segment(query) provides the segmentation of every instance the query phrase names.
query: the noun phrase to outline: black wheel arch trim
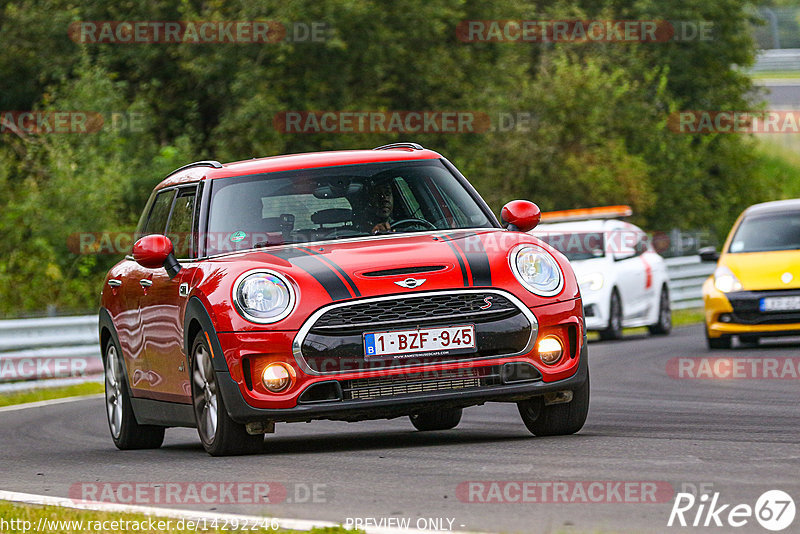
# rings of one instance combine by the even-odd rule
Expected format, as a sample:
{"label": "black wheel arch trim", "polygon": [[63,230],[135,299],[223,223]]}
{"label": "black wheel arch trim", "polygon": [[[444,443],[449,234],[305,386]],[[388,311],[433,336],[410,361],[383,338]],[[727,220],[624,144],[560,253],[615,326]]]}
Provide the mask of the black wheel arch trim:
{"label": "black wheel arch trim", "polygon": [[196,296],[192,296],[189,300],[185,309],[184,322],[184,344],[187,368],[191,370],[191,358],[192,344],[194,340],[194,330],[190,328],[193,321],[195,321],[199,324],[201,331],[206,333],[211,346],[212,354],[212,361],[215,371],[229,373],[229,369],[220,343],[210,315],[201,300]]}
{"label": "black wheel arch trim", "polygon": [[109,336],[119,351],[122,358],[121,366],[124,377],[124,386],[127,390],[137,423],[141,425],[145,424],[146,417],[142,417],[141,410],[137,410],[137,399],[133,395],[130,384],[127,367],[117,332],[110,314],[106,308],[102,307],[98,311],[99,319],[99,328],[98,332],[101,348],[101,356],[104,366],[104,373],[105,371],[106,357],[104,344],[103,346],[104,331],[108,331]]}
{"label": "black wheel arch trim", "polygon": [[122,369],[126,385],[129,395],[133,398],[130,388],[130,383],[124,357],[121,353],[121,346],[117,332],[110,314],[106,308],[102,307],[98,311],[99,319],[99,327],[98,332],[100,344],[101,357],[105,368],[105,360],[106,356],[105,351],[105,347],[103,343],[104,335],[104,330],[107,330],[111,340],[115,343],[116,347],[120,352],[120,356],[123,356]]}

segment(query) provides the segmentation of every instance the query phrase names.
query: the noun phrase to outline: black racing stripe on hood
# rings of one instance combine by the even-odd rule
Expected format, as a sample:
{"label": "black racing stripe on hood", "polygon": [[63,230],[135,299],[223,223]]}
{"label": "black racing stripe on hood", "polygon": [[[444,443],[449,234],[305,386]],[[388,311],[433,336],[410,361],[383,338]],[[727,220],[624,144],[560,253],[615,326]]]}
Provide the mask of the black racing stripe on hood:
{"label": "black racing stripe on hood", "polygon": [[353,296],[341,278],[329,267],[319,259],[303,249],[289,249],[282,251],[269,252],[270,254],[290,262],[293,265],[305,271],[322,285],[333,301],[349,299]]}
{"label": "black racing stripe on hood", "polygon": [[469,281],[464,260],[460,252],[456,246],[451,242],[451,238],[446,235],[441,235],[440,237],[450,248],[457,259],[461,270],[463,281],[464,287],[469,287]]}
{"label": "black racing stripe on hood", "polygon": [[362,295],[351,277],[335,262],[330,258],[305,247],[301,249],[304,250],[310,254],[315,256],[332,268],[342,277],[349,287],[354,297],[359,297]]}
{"label": "black racing stripe on hood", "polygon": [[462,249],[469,265],[472,275],[473,286],[492,286],[491,268],[488,255],[479,236],[474,235],[462,240],[459,245]]}

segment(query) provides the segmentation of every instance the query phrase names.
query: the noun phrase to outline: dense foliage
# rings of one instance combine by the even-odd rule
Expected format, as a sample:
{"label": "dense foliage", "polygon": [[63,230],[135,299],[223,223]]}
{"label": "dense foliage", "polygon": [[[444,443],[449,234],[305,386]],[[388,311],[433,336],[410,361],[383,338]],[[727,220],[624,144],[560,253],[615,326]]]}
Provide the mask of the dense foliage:
{"label": "dense foliage", "polygon": [[[691,228],[724,232],[742,206],[775,196],[750,138],[730,135],[678,135],[667,128],[667,116],[676,110],[733,110],[749,108],[750,79],[738,69],[753,62],[754,47],[749,24],[755,12],[747,1],[580,0],[553,2],[542,0],[405,0],[397,3],[378,0],[193,1],[19,0],[6,3],[0,12],[0,110],[89,110],[104,114],[104,128],[90,135],[0,135],[0,314],[41,310],[51,302],[68,311],[95,307],[102,275],[118,256],[74,255],[66,246],[70,234],[131,229],[151,188],[168,171],[189,161],[210,158],[225,161],[300,151],[369,147],[400,140],[414,140],[444,153],[466,174],[495,209],[512,198],[530,198],[546,210],[629,202],[635,208],[637,222],[650,229]],[[459,21],[480,19],[631,19],[711,22],[714,30],[710,41],[631,43],[465,43],[455,36]],[[322,42],[283,42],[267,44],[98,44],[75,42],[68,34],[69,24],[78,21],[264,20],[326,24]],[[273,127],[273,116],[286,110],[475,110],[490,115],[494,129],[484,133],[373,134],[282,134]]]}

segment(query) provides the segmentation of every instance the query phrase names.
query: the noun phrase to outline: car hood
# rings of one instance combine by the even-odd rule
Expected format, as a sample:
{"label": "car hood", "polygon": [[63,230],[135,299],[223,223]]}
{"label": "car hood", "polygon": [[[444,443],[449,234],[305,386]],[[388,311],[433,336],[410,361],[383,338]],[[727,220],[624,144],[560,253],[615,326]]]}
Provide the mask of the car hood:
{"label": "car hood", "polygon": [[[726,254],[720,259],[720,264],[728,267],[740,281],[744,289],[752,291],[763,290],[792,289],[800,288],[800,251],[784,251]],[[784,280],[789,280],[788,272],[791,277],[788,283]]]}
{"label": "car hood", "polygon": [[[558,257],[564,270],[570,271],[566,261],[561,255],[527,234],[496,229],[476,229],[378,236],[347,240],[285,246],[233,254],[219,261],[241,263],[244,268],[253,268],[252,262],[257,262],[262,268],[272,266],[300,282],[310,277],[320,283],[332,301],[402,292],[412,289],[417,291],[447,289],[462,287],[478,287],[518,285],[508,265],[508,252],[518,244],[531,243],[546,247]],[[408,281],[405,286],[396,283]]]}
{"label": "car hood", "polygon": [[[234,331],[254,328],[233,311],[233,282],[249,271],[263,269],[279,273],[292,281],[297,297],[296,311],[280,323],[281,330],[291,331],[298,329],[309,315],[324,305],[354,299],[467,288],[491,288],[510,292],[531,309],[578,298],[580,294],[572,270],[564,256],[529,234],[498,229],[476,229],[387,235],[301,245],[287,245],[264,249],[243,251],[215,257],[199,266],[203,273],[194,277],[194,292],[221,314],[217,319],[221,331]],[[564,288],[556,297],[542,297],[527,291],[516,278],[509,265],[509,252],[520,244],[537,245],[551,252],[561,267],[565,278]],[[230,322],[220,322],[224,313]]]}

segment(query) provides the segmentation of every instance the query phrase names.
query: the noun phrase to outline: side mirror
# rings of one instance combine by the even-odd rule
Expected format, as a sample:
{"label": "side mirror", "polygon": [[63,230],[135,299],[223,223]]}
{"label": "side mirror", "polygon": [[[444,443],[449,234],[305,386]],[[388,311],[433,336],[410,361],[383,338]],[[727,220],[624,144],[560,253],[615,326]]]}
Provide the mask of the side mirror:
{"label": "side mirror", "polygon": [[698,252],[699,257],[700,255],[701,262],[716,262],[720,259],[720,255],[714,247],[703,247]]}
{"label": "side mirror", "polygon": [[173,250],[173,245],[168,237],[158,234],[153,234],[141,238],[133,245],[133,256],[135,261],[143,267],[150,269],[155,269],[163,266],[171,279],[180,271],[181,267],[174,255]]}
{"label": "side mirror", "polygon": [[503,225],[510,231],[528,232],[534,228],[539,224],[541,217],[541,212],[537,205],[529,201],[523,200],[515,200],[508,203],[502,208],[501,215]]}

